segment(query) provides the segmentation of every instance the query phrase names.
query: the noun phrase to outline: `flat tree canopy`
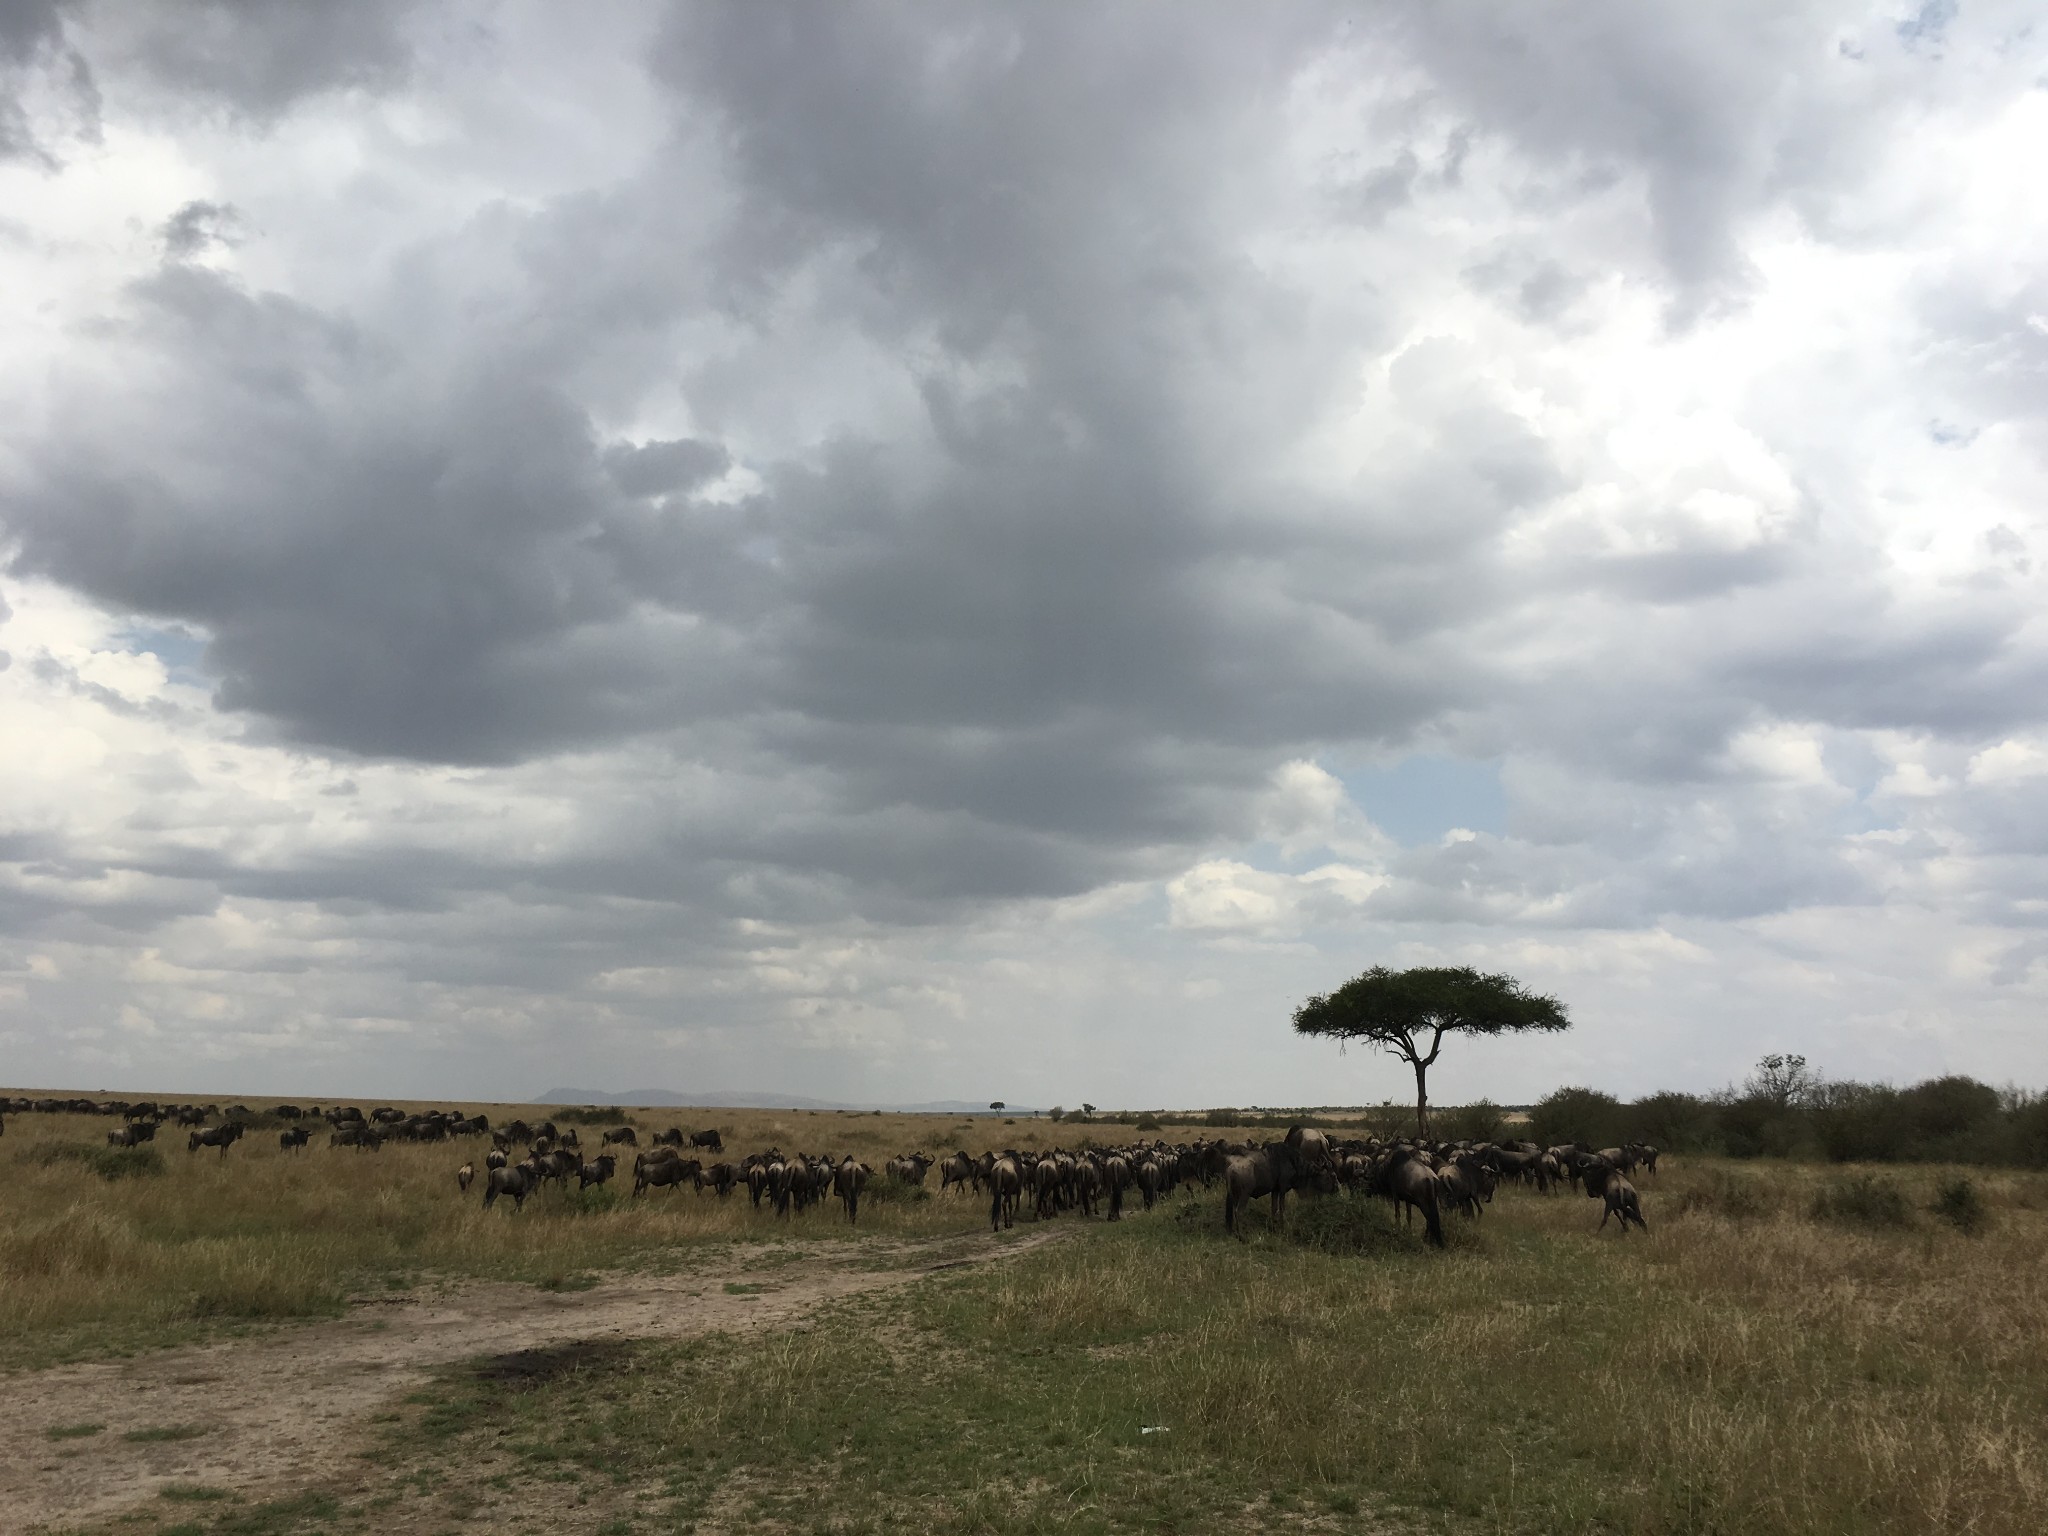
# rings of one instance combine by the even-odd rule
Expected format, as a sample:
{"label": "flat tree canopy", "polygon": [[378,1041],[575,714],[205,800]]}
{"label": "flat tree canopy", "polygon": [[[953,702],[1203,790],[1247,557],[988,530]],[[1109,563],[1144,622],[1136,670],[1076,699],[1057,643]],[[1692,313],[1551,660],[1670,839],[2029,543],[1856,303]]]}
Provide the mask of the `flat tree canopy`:
{"label": "flat tree canopy", "polygon": [[1377,965],[1331,993],[1308,998],[1295,1012],[1293,1022],[1296,1033],[1371,1042],[1406,1060],[1416,1073],[1419,1134],[1428,1134],[1427,1068],[1437,1060],[1445,1035],[1453,1033],[1493,1036],[1513,1032],[1566,1030],[1572,1023],[1564,1006],[1554,998],[1530,992],[1510,975],[1485,975],[1469,967],[1420,967],[1398,972]]}

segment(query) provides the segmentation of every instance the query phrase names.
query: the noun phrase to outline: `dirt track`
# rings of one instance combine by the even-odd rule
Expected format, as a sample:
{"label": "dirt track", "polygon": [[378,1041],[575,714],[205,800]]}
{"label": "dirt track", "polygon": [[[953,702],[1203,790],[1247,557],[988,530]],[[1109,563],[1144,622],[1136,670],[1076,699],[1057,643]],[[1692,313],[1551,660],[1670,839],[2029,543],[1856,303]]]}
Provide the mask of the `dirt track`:
{"label": "dirt track", "polygon": [[[383,1405],[422,1384],[437,1366],[468,1358],[591,1340],[663,1337],[780,1327],[822,1301],[899,1286],[937,1270],[987,1262],[1026,1251],[1061,1235],[1050,1228],[997,1241],[985,1235],[918,1242],[806,1244],[725,1255],[723,1266],[664,1276],[619,1275],[583,1292],[549,1293],[524,1284],[473,1284],[431,1297],[408,1296],[359,1305],[339,1320],[278,1328],[258,1336],[110,1362],[58,1367],[0,1377],[0,1532],[8,1535],[109,1518],[156,1494],[166,1483],[205,1484],[260,1498],[307,1486],[338,1473],[364,1444],[363,1425]],[[202,1429],[191,1439],[139,1442],[123,1439],[132,1431]],[[85,1424],[105,1426],[90,1437],[52,1441],[50,1429]],[[734,1295],[726,1285],[764,1285],[761,1291]],[[896,1268],[855,1268],[880,1261]]]}

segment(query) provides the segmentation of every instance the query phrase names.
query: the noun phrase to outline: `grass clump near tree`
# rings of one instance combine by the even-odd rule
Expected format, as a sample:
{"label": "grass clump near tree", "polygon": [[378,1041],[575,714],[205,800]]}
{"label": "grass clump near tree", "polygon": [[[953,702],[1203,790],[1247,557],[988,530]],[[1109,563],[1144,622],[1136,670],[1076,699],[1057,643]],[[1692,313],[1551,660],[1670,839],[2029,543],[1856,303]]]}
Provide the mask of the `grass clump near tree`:
{"label": "grass clump near tree", "polygon": [[76,1165],[110,1182],[124,1179],[159,1177],[165,1172],[165,1161],[155,1146],[122,1147],[51,1143],[39,1147],[35,1158],[42,1167]]}

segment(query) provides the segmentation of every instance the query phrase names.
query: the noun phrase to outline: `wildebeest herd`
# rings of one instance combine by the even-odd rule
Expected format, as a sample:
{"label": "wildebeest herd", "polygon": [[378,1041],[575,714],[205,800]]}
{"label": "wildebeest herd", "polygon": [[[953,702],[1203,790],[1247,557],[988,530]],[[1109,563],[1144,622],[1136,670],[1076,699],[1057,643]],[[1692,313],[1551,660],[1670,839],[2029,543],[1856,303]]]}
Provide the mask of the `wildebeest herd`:
{"label": "wildebeest herd", "polygon": [[[1276,1221],[1290,1192],[1388,1198],[1405,1223],[1420,1215],[1427,1241],[1441,1246],[1446,1212],[1477,1219],[1503,1182],[1524,1183],[1543,1193],[1571,1184],[1603,1203],[1602,1231],[1610,1219],[1647,1231],[1632,1175],[1640,1168],[1655,1176],[1659,1150],[1639,1143],[1596,1150],[1578,1143],[1545,1147],[1531,1141],[1429,1143],[1418,1139],[1335,1139],[1323,1131],[1296,1125],[1278,1140],[1262,1143],[1156,1141],[1080,1149],[959,1151],[939,1159],[915,1151],[884,1162],[881,1177],[890,1184],[923,1189],[934,1166],[940,1171],[940,1194],[956,1188],[988,1201],[991,1230],[1009,1228],[1026,1198],[1041,1221],[1069,1211],[1118,1221],[1132,1198],[1148,1210],[1173,1191],[1222,1185],[1224,1226],[1233,1233],[1245,1204],[1268,1197]],[[836,1198],[851,1222],[876,1171],[858,1158],[787,1154],[774,1148],[727,1160],[719,1131],[669,1128],[653,1136],[644,1152],[631,1125],[603,1131],[597,1156],[586,1158],[576,1129],[518,1119],[494,1127],[484,1114],[279,1104],[264,1112],[281,1122],[280,1149],[301,1150],[311,1142],[310,1121],[326,1120],[329,1147],[375,1151],[391,1140],[422,1142],[488,1137],[490,1150],[456,1170],[457,1188],[465,1193],[481,1177],[485,1208],[508,1196],[515,1209],[551,1184],[604,1185],[620,1170],[620,1149],[632,1149],[631,1196],[685,1186],[723,1199],[744,1188],[753,1206],[787,1217]],[[164,1122],[188,1129],[188,1151],[215,1148],[224,1157],[259,1114],[245,1106],[18,1098],[0,1101],[0,1130],[6,1113],[53,1112],[109,1115],[123,1122],[106,1136],[110,1146],[133,1147],[152,1141]]]}

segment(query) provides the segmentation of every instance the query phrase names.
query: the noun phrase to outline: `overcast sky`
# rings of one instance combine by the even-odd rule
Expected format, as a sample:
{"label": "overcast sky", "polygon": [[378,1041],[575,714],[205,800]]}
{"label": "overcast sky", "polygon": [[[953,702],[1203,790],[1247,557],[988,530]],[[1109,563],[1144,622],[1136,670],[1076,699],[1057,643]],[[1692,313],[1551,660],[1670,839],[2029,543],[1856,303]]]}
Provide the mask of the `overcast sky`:
{"label": "overcast sky", "polygon": [[2036,2],[1642,4],[564,5],[4,0],[0,42],[0,1079],[16,1085],[512,1100],[564,1084],[1115,1105],[1372,1102],[1413,1092],[1391,1058],[1292,1040],[1291,1009],[1374,962],[1508,969],[1572,1008],[1570,1036],[1447,1048],[1434,1096],[1526,1101],[1569,1081],[1626,1093],[1727,1083],[1767,1050],[1801,1051],[1830,1075],[1910,1079],[1946,1070],[2048,1086],[2048,37]]}

